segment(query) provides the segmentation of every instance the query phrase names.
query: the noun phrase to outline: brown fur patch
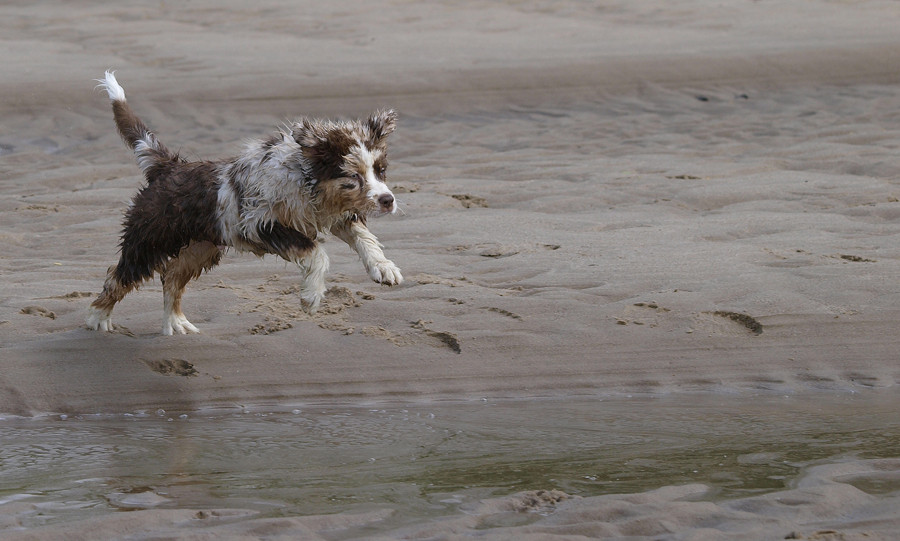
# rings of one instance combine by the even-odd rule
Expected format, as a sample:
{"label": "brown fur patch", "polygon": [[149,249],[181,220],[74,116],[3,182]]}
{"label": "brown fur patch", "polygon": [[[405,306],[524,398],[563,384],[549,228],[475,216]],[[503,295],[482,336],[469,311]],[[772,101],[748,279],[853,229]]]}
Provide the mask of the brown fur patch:
{"label": "brown fur patch", "polygon": [[133,149],[137,141],[142,138],[150,131],[146,125],[135,115],[126,102],[122,101],[113,101],[112,106],[114,117],[119,134],[129,147]]}
{"label": "brown fur patch", "polygon": [[223,242],[218,232],[216,215],[217,203],[216,165],[210,162],[182,163],[173,160],[150,167],[146,172],[148,183],[135,197],[132,205],[126,213],[121,244],[121,256],[117,269],[118,278],[124,285],[137,284],[151,277],[155,270],[162,267],[169,258],[176,257],[182,249],[192,241],[207,241],[219,246]]}
{"label": "brown fur patch", "polygon": [[172,296],[173,300],[172,308],[174,313],[181,314],[181,296],[186,285],[192,280],[197,278],[204,272],[217,265],[223,255],[215,244],[208,242],[193,242],[182,249],[177,257],[168,261],[164,268],[160,270],[161,279],[165,293]]}
{"label": "brown fur patch", "polygon": [[261,253],[270,253],[275,254],[288,261],[296,262],[312,250],[316,245],[315,241],[301,232],[286,226],[276,221],[268,224],[260,225],[257,231],[257,235],[263,243],[253,243]]}
{"label": "brown fur patch", "polygon": [[[317,209],[319,213],[330,216],[340,216],[348,214],[355,214],[364,215],[375,210],[376,206],[374,202],[368,199],[366,195],[355,179],[345,177],[341,177],[318,183],[315,190],[315,200]],[[353,188],[344,187],[349,183],[353,183]]]}
{"label": "brown fur patch", "polygon": [[372,114],[367,121],[367,126],[370,132],[371,138],[375,146],[380,146],[384,144],[384,139],[396,129],[397,115],[395,111],[389,110],[376,112]]}
{"label": "brown fur patch", "polygon": [[357,140],[349,126],[344,126],[328,121],[314,121],[304,118],[293,126],[293,136],[295,140],[301,147],[303,155],[311,164],[313,176],[318,180],[335,178],[343,175],[344,156],[348,154],[351,147]]}
{"label": "brown fur patch", "polygon": [[136,284],[124,285],[116,278],[116,267],[110,267],[104,285],[103,290],[96,300],[90,305],[94,308],[108,312],[112,310],[116,303],[122,300],[130,291],[134,289]]}

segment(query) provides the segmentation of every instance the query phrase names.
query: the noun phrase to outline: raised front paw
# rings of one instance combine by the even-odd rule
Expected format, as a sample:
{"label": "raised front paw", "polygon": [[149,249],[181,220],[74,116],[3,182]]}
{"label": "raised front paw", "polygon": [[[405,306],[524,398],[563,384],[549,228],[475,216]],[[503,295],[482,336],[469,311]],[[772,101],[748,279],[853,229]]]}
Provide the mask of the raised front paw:
{"label": "raised front paw", "polygon": [[373,265],[369,270],[369,275],[375,282],[391,286],[401,284],[403,280],[400,270],[394,263],[388,260],[384,260]]}

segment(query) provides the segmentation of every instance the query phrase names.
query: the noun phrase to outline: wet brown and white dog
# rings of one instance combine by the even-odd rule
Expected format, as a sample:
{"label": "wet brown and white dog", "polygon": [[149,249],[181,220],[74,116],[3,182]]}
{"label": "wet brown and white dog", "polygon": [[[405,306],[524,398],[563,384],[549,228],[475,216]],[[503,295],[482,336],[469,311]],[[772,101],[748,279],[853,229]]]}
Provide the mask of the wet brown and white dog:
{"label": "wet brown and white dog", "polygon": [[396,113],[382,110],[361,121],[299,120],[263,140],[251,142],[240,156],[228,160],[188,162],[166,148],[130,109],[123,89],[110,71],[98,85],[109,94],[119,134],[134,152],[147,183],[135,196],[125,214],[119,263],[109,269],[102,293],[91,305],[86,324],[92,330],[114,330],[110,318],[114,305],[157,272],[162,280],[164,296],[163,334],[198,332],[181,311],[181,299],[186,283],[218,264],[226,247],[261,255],[274,254],[301,267],[301,303],[307,311],[314,312],[323,298],[329,260],[319,241],[320,233],[330,232],[347,243],[358,253],[372,281],[393,286],[402,282],[401,270],[385,257],[379,241],[366,227],[366,217],[397,212],[394,196],[385,183],[387,136],[395,130]]}

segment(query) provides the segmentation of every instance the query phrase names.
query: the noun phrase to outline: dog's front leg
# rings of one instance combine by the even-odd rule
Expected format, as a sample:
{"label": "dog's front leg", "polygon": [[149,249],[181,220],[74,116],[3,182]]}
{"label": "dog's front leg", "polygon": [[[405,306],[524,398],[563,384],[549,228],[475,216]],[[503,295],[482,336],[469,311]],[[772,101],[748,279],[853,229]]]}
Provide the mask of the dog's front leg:
{"label": "dog's front leg", "polygon": [[299,259],[298,264],[303,274],[303,280],[300,293],[302,306],[308,313],[313,314],[317,311],[326,291],[325,282],[325,276],[329,267],[329,260],[327,254],[317,243],[307,254]]}
{"label": "dog's front leg", "polygon": [[386,258],[382,250],[382,246],[377,239],[361,221],[351,219],[342,222],[332,228],[332,233],[339,237],[358,253],[366,270],[373,281],[387,285],[396,285],[402,283],[403,279],[399,268],[391,261]]}

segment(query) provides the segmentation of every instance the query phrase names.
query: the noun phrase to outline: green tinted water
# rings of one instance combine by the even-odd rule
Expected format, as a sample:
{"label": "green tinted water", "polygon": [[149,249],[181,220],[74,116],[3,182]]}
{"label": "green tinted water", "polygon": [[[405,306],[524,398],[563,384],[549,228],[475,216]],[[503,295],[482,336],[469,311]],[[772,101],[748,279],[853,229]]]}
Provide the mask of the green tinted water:
{"label": "green tinted water", "polygon": [[[866,394],[785,396],[682,395],[652,398],[592,398],[412,404],[377,407],[306,406],[285,412],[257,411],[211,415],[152,412],[113,416],[69,417],[53,416],[34,420],[6,419],[0,422],[0,515],[10,502],[35,504],[19,521],[26,527],[142,508],[188,508],[245,509],[271,516],[323,514],[390,508],[396,511],[393,526],[455,513],[460,506],[484,497],[534,489],[558,489],[580,495],[639,492],[664,486],[700,482],[714,487],[713,498],[724,499],[786,488],[806,465],[824,461],[900,457],[900,395],[871,392]],[[896,479],[869,480],[871,492],[890,492],[899,488]]]}

